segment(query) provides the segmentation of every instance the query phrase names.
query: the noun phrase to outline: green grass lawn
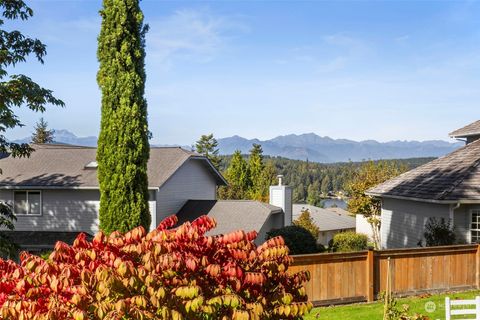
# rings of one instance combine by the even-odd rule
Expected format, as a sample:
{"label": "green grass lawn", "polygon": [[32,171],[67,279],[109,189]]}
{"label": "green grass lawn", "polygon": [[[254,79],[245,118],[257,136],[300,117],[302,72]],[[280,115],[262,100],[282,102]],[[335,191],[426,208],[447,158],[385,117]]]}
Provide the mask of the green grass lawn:
{"label": "green grass lawn", "polygon": [[[383,305],[380,301],[375,303],[371,303],[357,304],[342,306],[323,307],[313,309],[311,313],[303,319],[313,320],[315,319],[326,320],[348,319],[350,320],[379,319],[383,319]],[[480,295],[480,291],[467,291],[469,292],[453,293],[438,295],[434,295],[427,297],[412,297],[397,300],[397,306],[401,307],[404,304],[408,304],[410,308],[409,314],[419,313],[428,316],[431,320],[441,319],[445,319],[445,309],[444,307],[445,297],[448,296],[452,299],[474,299],[476,295]],[[428,313],[425,309],[425,303],[430,301],[434,302],[436,306],[436,311]]]}

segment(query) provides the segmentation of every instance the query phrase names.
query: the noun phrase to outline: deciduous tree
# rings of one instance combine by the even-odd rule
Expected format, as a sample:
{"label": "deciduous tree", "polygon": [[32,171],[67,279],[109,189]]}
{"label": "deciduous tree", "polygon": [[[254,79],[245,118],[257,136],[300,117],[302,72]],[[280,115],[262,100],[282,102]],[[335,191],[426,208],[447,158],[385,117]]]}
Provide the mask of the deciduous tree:
{"label": "deciduous tree", "polygon": [[101,126],[97,149],[98,175],[101,196],[100,201],[100,228],[107,233],[114,231],[127,231],[139,225],[149,229],[151,220],[148,204],[148,188],[147,165],[149,157],[149,135],[147,119],[147,104],[144,97],[145,81],[145,34],[148,28],[143,23],[143,14],[139,6],[139,0],[104,0],[101,12],[102,20],[101,30],[98,39],[98,50],[97,54],[100,65],[97,80],[102,93]]}
{"label": "deciduous tree", "polygon": [[372,228],[373,239],[377,249],[380,248],[380,225],[381,201],[365,194],[367,190],[373,187],[399,175],[407,170],[407,168],[394,162],[380,161],[378,162],[370,161],[363,164],[359,169],[355,171],[351,179],[347,184],[347,190],[350,195],[350,198],[348,202],[348,210],[355,214],[360,214],[366,217]]}
{"label": "deciduous tree", "polygon": [[[0,153],[9,153],[14,157],[21,157],[28,156],[33,150],[27,143],[21,144],[8,141],[4,135],[7,130],[22,126],[22,122],[16,114],[14,109],[18,107],[24,107],[36,112],[45,112],[47,105],[64,106],[62,101],[54,97],[53,92],[39,85],[27,75],[14,73],[16,66],[27,61],[27,57],[32,57],[41,63],[46,54],[46,47],[40,40],[28,37],[17,30],[9,31],[5,29],[5,20],[20,20],[25,21],[33,16],[33,10],[20,0],[11,0],[7,1],[0,1],[0,9],[1,13],[0,22]],[[12,230],[14,217],[10,207],[5,203],[0,203],[0,227]],[[4,234],[0,234],[0,254],[11,255],[13,246]]]}

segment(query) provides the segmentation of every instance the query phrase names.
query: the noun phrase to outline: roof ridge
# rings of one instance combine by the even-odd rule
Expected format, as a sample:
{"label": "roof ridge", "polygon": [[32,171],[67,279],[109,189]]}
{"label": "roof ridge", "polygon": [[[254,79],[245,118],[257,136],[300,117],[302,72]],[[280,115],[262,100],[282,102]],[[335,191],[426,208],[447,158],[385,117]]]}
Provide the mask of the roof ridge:
{"label": "roof ridge", "polygon": [[422,165],[407,171],[397,176],[367,190],[367,192],[370,190],[376,189],[381,186],[382,186],[392,180],[398,180],[405,176],[411,174],[413,170],[414,171],[421,171],[422,168],[430,166],[435,163],[440,162],[444,159],[452,156],[463,151],[465,149],[477,143],[480,143],[480,139],[467,145],[463,146],[452,152],[437,158]]}
{"label": "roof ridge", "polygon": [[68,149],[95,149],[98,147],[87,146],[77,145],[62,143],[31,143],[30,145],[33,147],[47,148]]}

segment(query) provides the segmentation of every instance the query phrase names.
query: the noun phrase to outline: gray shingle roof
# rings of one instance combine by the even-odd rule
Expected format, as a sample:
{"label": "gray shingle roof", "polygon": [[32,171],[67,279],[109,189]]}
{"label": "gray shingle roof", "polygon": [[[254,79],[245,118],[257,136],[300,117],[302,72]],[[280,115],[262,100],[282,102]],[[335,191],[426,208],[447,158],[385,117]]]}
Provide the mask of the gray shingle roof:
{"label": "gray shingle roof", "polygon": [[[7,157],[0,159],[0,167],[2,171],[0,178],[0,188],[16,187],[46,187],[69,188],[98,188],[97,172],[95,168],[84,167],[96,159],[96,148],[69,145],[51,144],[39,145],[32,145],[35,150],[29,158],[19,158]],[[213,167],[205,157],[178,147],[151,147],[148,169],[149,186],[154,189],[161,186],[189,159],[203,161],[207,169],[211,171],[220,186],[225,184],[225,180]]]}
{"label": "gray shingle roof", "polygon": [[480,120],[478,120],[462,128],[456,130],[450,133],[450,137],[457,138],[466,137],[476,135],[480,135]]}
{"label": "gray shingle roof", "polygon": [[400,198],[408,198],[421,201],[450,202],[462,201],[466,202],[471,201],[480,200],[480,140],[477,140],[443,157],[439,158],[368,190],[367,194],[374,196]]}
{"label": "gray shingle roof", "polygon": [[282,209],[275,206],[257,201],[241,200],[189,200],[180,210],[177,214],[180,224],[187,221],[192,221],[203,214],[213,218],[217,221],[217,227],[210,234],[223,234],[238,230],[251,231],[256,230],[258,233],[271,214],[282,213]]}
{"label": "gray shingle roof", "polygon": [[356,226],[356,221],[354,217],[350,216],[348,212],[342,209],[336,210],[325,209],[310,205],[306,204],[293,204],[293,210],[292,214],[294,220],[298,218],[303,210],[308,209],[313,220],[315,224],[319,227],[320,231],[340,230],[349,229],[354,229]]}

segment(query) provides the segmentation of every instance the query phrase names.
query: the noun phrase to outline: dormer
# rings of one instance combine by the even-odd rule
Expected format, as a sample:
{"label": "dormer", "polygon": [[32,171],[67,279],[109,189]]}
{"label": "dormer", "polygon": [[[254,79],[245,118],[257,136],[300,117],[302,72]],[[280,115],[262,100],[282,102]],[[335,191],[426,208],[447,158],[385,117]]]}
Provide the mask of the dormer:
{"label": "dormer", "polygon": [[468,144],[477,140],[480,139],[480,120],[477,121],[472,123],[464,127],[454,131],[449,134],[450,138],[461,139],[465,139],[466,144]]}

